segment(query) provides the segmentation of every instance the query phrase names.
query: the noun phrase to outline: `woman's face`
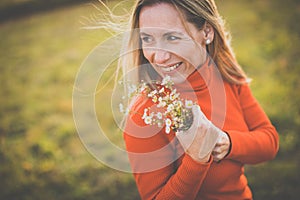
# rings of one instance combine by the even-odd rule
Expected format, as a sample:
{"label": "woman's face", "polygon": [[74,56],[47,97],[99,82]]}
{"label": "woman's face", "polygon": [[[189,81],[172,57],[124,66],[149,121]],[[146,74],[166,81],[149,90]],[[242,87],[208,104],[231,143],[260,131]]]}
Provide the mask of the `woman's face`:
{"label": "woman's face", "polygon": [[192,24],[188,22],[181,22],[185,18],[180,17],[180,13],[170,4],[166,3],[162,3],[142,8],[139,19],[140,35],[142,43],[142,50],[145,57],[151,64],[160,76],[164,77],[168,75],[171,77],[174,83],[180,83],[186,80],[187,77],[200,65],[204,63],[206,57],[205,44],[205,34],[204,30],[199,30]]}

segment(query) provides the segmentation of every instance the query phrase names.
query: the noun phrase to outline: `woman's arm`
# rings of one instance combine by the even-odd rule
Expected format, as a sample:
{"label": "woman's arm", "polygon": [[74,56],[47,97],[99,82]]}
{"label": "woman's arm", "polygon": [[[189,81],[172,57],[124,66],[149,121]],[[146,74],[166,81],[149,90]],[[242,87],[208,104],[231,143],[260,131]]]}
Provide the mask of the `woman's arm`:
{"label": "woman's arm", "polygon": [[248,127],[249,131],[225,130],[229,136],[231,141],[231,151],[226,158],[236,160],[245,164],[254,164],[262,162],[273,159],[276,155],[278,151],[279,147],[279,141],[278,134],[276,130],[259,104],[253,96],[250,89],[248,85],[237,86],[237,91],[240,104],[243,113],[244,119]]}
{"label": "woman's arm", "polygon": [[144,199],[193,199],[195,198],[212,162],[212,158],[208,163],[202,164],[193,160],[189,155],[185,154],[174,133],[167,134],[163,131],[157,131],[157,128],[148,125],[146,126],[138,113],[143,113],[143,108],[151,106],[149,104],[145,104],[141,101],[137,101],[137,106],[133,108],[137,111],[127,119],[124,136],[127,151],[138,189],[143,200]]}
{"label": "woman's arm", "polygon": [[[148,139],[135,138],[125,133],[124,137],[130,161],[138,189],[143,200],[144,199],[194,199],[196,196],[210,166],[212,160],[211,158],[209,163],[201,164],[195,161],[188,155],[184,153],[180,164],[175,160],[166,166],[165,165],[175,156],[176,149],[174,149],[170,146],[164,150],[151,156],[150,154],[156,151],[152,147],[160,147],[161,145],[168,146],[168,140],[164,139],[158,134],[162,135],[166,133],[161,132],[156,135]],[[136,157],[129,152],[144,152],[143,156]],[[160,167],[161,164],[162,169],[154,169]],[[144,170],[149,172],[142,173],[143,169]],[[151,167],[153,167],[153,171],[151,171]],[[150,156],[147,156],[147,151]]]}

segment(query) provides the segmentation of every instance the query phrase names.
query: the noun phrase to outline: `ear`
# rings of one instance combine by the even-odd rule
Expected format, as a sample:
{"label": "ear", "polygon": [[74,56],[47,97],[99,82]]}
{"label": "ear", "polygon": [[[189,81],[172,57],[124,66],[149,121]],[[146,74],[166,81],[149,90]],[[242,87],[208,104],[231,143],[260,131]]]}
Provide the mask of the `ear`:
{"label": "ear", "polygon": [[214,30],[212,26],[208,23],[205,23],[203,31],[204,33],[204,41],[206,45],[208,45],[213,41],[214,37]]}

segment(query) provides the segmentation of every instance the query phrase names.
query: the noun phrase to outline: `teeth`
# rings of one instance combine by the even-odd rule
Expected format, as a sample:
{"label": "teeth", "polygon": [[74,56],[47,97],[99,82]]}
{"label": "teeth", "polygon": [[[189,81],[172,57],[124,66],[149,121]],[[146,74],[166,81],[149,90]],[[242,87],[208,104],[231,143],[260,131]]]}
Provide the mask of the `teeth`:
{"label": "teeth", "polygon": [[180,64],[181,63],[179,63],[176,64],[170,67],[166,68],[161,68],[166,72],[170,72],[176,69],[176,67],[177,69]]}

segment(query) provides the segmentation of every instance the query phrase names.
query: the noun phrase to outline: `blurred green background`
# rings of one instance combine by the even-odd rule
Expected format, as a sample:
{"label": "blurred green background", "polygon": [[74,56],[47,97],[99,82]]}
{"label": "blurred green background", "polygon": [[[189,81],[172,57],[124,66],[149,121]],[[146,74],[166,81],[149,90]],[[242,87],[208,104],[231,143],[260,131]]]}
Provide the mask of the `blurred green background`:
{"label": "blurred green background", "polygon": [[[35,199],[61,199],[65,200],[102,199],[139,199],[136,187],[132,175],[114,170],[100,163],[86,151],[77,134],[72,115],[72,93],[74,80],[81,64],[92,49],[111,35],[103,30],[83,30],[80,22],[100,13],[89,1],[101,8],[101,4],[97,1],[77,0],[2,0],[0,4],[0,89],[0,199],[20,200]],[[299,199],[300,193],[300,145],[300,58],[300,42],[299,38],[300,28],[300,4],[298,0],[266,0],[262,1],[234,0],[216,0],[220,12],[224,17],[233,37],[232,43],[239,62],[253,80],[251,86],[254,94],[267,113],[280,134],[280,150],[277,157],[273,161],[253,166],[247,166],[246,171],[255,199],[264,200]],[[107,130],[113,130],[114,124],[112,117],[108,116],[103,124]],[[119,1],[107,1],[110,7]],[[128,1],[126,5],[130,6],[132,2]],[[101,109],[102,106],[98,104],[96,108]],[[117,139],[122,140],[121,133]]]}

